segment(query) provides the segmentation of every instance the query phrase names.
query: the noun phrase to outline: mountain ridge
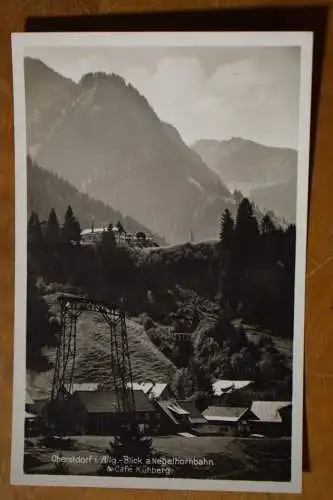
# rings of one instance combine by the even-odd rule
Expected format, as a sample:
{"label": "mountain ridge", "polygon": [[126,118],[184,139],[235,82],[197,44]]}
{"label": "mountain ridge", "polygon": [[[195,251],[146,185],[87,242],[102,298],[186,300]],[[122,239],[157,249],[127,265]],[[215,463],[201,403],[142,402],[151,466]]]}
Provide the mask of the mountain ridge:
{"label": "mountain ridge", "polygon": [[234,199],[217,174],[211,171],[202,159],[183,142],[179,133],[172,125],[162,122],[148,102],[134,87],[118,75],[110,75],[98,73],[85,75],[78,84],[57,75],[50,88],[59,87],[55,93],[56,101],[47,89],[51,70],[47,66],[41,110],[38,104],[38,96],[32,95],[44,80],[42,66],[35,72],[35,65],[28,60],[25,67],[26,73],[27,104],[28,150],[35,161],[45,169],[56,173],[93,198],[111,206],[126,216],[132,217],[155,233],[159,234],[171,243],[186,241],[192,229],[196,239],[212,238],[218,234],[220,215],[226,207],[233,211]]}
{"label": "mountain ridge", "polygon": [[[260,208],[274,211],[279,216],[285,218],[291,222],[295,221],[296,203],[296,197],[292,194],[296,192],[298,151],[288,148],[267,146],[248,139],[235,137],[231,139],[219,141],[211,139],[203,139],[195,142],[192,147],[195,152],[199,154],[208,167],[218,174],[230,190],[240,190],[245,196],[249,196]],[[287,205],[285,202],[281,185],[287,185],[288,198]],[[265,192],[270,193],[265,196]]]}
{"label": "mountain ridge", "polygon": [[134,219],[128,217],[124,217],[121,213],[100,201],[91,198],[86,194],[82,193],[67,181],[59,176],[44,169],[35,163],[28,156],[27,161],[27,177],[28,181],[27,198],[28,217],[33,212],[37,213],[41,221],[47,219],[51,208],[54,208],[61,222],[68,206],[71,206],[80,224],[82,229],[91,227],[92,223],[96,226],[106,227],[110,223],[116,224],[119,220],[128,232],[135,232],[142,231],[153,237],[157,243],[161,244],[165,243],[163,239],[139,223]]}

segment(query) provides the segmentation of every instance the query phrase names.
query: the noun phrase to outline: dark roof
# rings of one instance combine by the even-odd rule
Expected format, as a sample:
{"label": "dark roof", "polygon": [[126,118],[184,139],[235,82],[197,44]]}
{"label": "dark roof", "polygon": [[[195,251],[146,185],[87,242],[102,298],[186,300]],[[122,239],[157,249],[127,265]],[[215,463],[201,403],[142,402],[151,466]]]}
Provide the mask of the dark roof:
{"label": "dark roof", "polygon": [[247,408],[232,407],[218,406],[211,406],[206,409],[203,413],[204,418],[209,421],[230,422],[237,422],[248,412]]}
{"label": "dark roof", "polygon": [[[84,405],[88,413],[117,413],[118,411],[117,396],[115,391],[103,391],[99,392],[91,391],[76,391],[73,395],[73,397],[77,397]],[[146,395],[141,391],[133,391],[135,410],[141,412],[154,412],[156,411]]]}
{"label": "dark roof", "polygon": [[181,407],[189,413],[189,419],[190,423],[205,423],[206,419],[202,416],[201,412],[196,408],[194,402],[192,401],[184,401],[180,400],[182,401],[178,401]]}
{"label": "dark roof", "polygon": [[173,412],[168,408],[169,402],[161,401],[156,401],[157,404],[169,418],[173,423],[177,425],[180,423],[176,417],[177,416],[173,414]]}

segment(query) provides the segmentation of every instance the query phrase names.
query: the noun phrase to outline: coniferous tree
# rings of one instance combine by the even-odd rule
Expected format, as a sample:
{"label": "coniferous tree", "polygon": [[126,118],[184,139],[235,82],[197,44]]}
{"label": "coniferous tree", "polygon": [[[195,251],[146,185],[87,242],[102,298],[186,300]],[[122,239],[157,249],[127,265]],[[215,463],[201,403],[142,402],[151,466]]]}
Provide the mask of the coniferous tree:
{"label": "coniferous tree", "polygon": [[116,225],[116,227],[118,231],[118,242],[120,241],[121,237],[125,232],[125,230],[121,222],[119,220]]}
{"label": "coniferous tree", "polygon": [[279,257],[279,233],[268,213],[263,218],[260,224],[260,233],[259,250],[261,254],[261,260],[264,262],[270,262],[271,264],[276,261]]}
{"label": "coniferous tree", "polygon": [[233,250],[234,236],[234,222],[228,209],[226,209],[223,214],[221,219],[220,242],[220,264],[219,273],[218,296],[222,307],[230,304],[232,291],[231,291],[233,271],[231,255]]}
{"label": "coniferous tree", "polygon": [[61,239],[61,234],[60,227],[56,213],[53,207],[49,214],[49,216],[46,224],[44,240],[45,242],[44,248],[45,262],[45,274],[48,279],[62,282],[61,281],[61,274],[60,249],[59,247]]}
{"label": "coniferous tree", "polygon": [[29,219],[28,224],[28,235],[27,233],[28,240],[28,244],[32,246],[34,248],[40,246],[42,243],[42,234],[40,222],[38,214],[32,212]]}
{"label": "coniferous tree", "polygon": [[[250,302],[252,290],[250,291],[249,287],[248,272],[250,267],[252,269],[259,257],[258,252],[259,232],[258,223],[253,211],[253,206],[247,198],[243,198],[238,208],[234,233],[234,245],[232,255],[232,264],[233,274],[232,278],[233,294],[233,303],[232,308],[238,310],[249,298]],[[247,304],[248,308],[251,309],[251,305]],[[246,299],[244,295],[246,289]]]}
{"label": "coniferous tree", "polygon": [[243,196],[242,192],[238,190],[234,190],[233,196],[238,206],[240,204],[243,198]]}
{"label": "coniferous tree", "polygon": [[52,208],[49,214],[49,215],[46,228],[46,238],[48,245],[56,245],[60,240],[60,227],[58,219],[54,208]]}
{"label": "coniferous tree", "polygon": [[72,242],[76,244],[80,242],[81,229],[78,221],[75,217],[71,206],[68,206],[65,216],[64,224],[63,225],[62,232],[63,238],[66,243],[70,243]]}
{"label": "coniferous tree", "polygon": [[284,247],[282,253],[282,257],[283,267],[285,274],[283,298],[284,298],[285,314],[284,316],[285,320],[285,333],[287,336],[291,336],[293,331],[294,311],[295,275],[296,232],[296,226],[292,224],[287,227],[287,228],[284,234]]}
{"label": "coniferous tree", "polygon": [[116,225],[117,228],[120,234],[124,233],[125,231],[125,230],[121,222],[119,220]]}
{"label": "coniferous tree", "polygon": [[30,272],[34,273],[35,277],[37,277],[41,275],[43,271],[43,239],[40,221],[38,215],[32,211],[28,222],[27,233],[27,253],[29,273]]}
{"label": "coniferous tree", "polygon": [[259,233],[258,224],[257,220],[254,214],[252,205],[248,199],[244,198],[240,204],[237,213],[235,232],[236,242],[239,248],[239,250],[242,249],[242,253],[247,254],[251,253],[257,242],[258,237]]}
{"label": "coniferous tree", "polygon": [[102,233],[102,236],[101,245],[104,252],[107,253],[113,249],[115,247],[116,243],[114,234],[113,229],[113,224],[109,223],[107,230]]}
{"label": "coniferous tree", "polygon": [[276,229],[276,228],[271,218],[268,214],[265,214],[265,215],[262,220],[260,226],[260,231],[262,235],[265,235],[273,233]]}
{"label": "coniferous tree", "polygon": [[222,248],[226,251],[230,251],[232,249],[234,232],[234,222],[228,209],[226,209],[223,214],[221,219],[221,223],[220,240]]}
{"label": "coniferous tree", "polygon": [[[144,431],[140,429],[137,424],[128,425],[122,424],[118,430],[112,442],[110,442],[109,446],[106,450],[106,454],[105,456],[110,458],[110,460],[119,460],[119,463],[122,463],[123,457],[126,456],[137,457],[146,460],[150,458],[153,454],[152,438],[146,436]],[[106,460],[100,467],[97,472],[100,475],[105,476],[110,475],[108,464]],[[110,474],[114,475],[114,473]]]}
{"label": "coniferous tree", "polygon": [[239,271],[242,272],[247,265],[256,257],[256,253],[258,249],[258,242],[259,232],[258,223],[253,211],[252,205],[248,199],[244,197],[238,208],[235,229],[235,249],[234,254]]}

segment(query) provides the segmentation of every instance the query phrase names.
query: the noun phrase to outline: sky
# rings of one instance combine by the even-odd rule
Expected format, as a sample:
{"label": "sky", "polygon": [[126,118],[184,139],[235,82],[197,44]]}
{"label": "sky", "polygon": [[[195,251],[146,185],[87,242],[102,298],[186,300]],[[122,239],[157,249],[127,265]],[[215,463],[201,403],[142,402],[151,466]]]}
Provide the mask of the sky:
{"label": "sky", "polygon": [[119,74],[139,90],[147,99],[161,119],[175,126],[186,143],[190,145],[200,139],[210,139],[225,140],[236,137],[253,140],[263,144],[298,149],[298,130],[300,71],[300,49],[296,47],[224,47],[134,48],[97,48],[69,47],[35,48],[29,47],[25,55],[37,58],[62,75],[77,81],[86,73],[100,71]]}

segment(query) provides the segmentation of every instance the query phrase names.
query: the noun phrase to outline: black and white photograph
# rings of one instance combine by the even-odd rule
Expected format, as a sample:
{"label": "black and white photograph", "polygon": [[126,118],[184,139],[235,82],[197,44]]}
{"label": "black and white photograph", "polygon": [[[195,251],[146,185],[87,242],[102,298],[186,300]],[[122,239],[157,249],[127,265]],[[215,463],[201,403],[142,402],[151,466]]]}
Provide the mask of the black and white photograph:
{"label": "black and white photograph", "polygon": [[14,96],[16,232],[13,426],[11,476],[13,484],[236,491],[301,492],[302,465],[303,333],[312,62],[312,33],[300,32],[167,32],[77,33],[13,34],[12,39]]}

